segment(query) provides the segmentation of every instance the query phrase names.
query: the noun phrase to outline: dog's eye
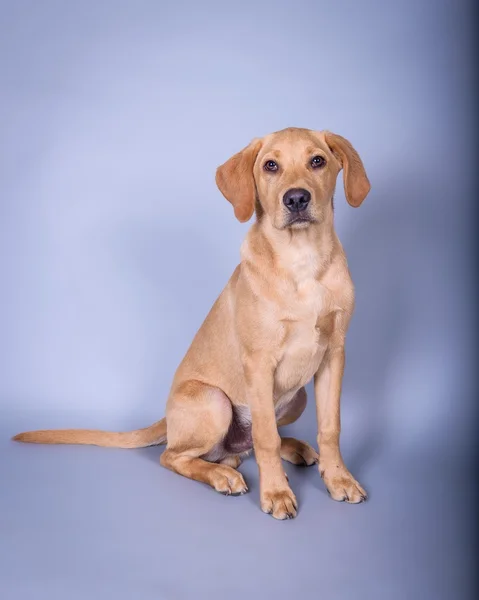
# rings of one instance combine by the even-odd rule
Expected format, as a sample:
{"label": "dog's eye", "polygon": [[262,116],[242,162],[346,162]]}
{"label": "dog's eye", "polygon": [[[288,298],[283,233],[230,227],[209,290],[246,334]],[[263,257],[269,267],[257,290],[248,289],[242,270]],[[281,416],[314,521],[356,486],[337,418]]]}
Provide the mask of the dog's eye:
{"label": "dog's eye", "polygon": [[271,160],[267,160],[264,165],[264,169],[267,171],[277,171],[278,169],[278,165],[275,161]]}
{"label": "dog's eye", "polygon": [[314,168],[319,168],[323,167],[326,163],[326,160],[321,156],[316,156],[311,159],[311,166]]}

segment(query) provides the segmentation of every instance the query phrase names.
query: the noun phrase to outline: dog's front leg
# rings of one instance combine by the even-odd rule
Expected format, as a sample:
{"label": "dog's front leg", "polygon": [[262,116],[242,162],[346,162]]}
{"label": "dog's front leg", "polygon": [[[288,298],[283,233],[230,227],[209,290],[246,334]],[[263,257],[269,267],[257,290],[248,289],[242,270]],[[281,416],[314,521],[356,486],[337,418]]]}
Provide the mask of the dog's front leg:
{"label": "dog's front leg", "polygon": [[340,399],[345,360],[344,339],[340,344],[330,347],[314,380],[318,425],[319,471],[332,498],[338,501],[346,501],[350,503],[359,503],[366,499],[366,492],[353,477],[345,465],[342,458],[339,445],[340,431]]}
{"label": "dog's front leg", "polygon": [[252,421],[252,433],[254,450],[259,469],[260,483],[260,498],[262,510],[281,520],[295,517],[297,510],[297,501],[287,481],[280,457],[281,441],[277,428],[273,396],[273,369],[266,357],[252,356],[245,363],[245,371]]}

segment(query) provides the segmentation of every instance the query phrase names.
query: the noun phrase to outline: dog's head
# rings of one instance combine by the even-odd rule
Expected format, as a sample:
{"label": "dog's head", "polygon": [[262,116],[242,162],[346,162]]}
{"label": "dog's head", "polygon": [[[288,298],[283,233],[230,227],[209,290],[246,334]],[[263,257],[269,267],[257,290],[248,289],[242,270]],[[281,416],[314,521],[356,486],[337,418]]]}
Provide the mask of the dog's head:
{"label": "dog's head", "polygon": [[253,141],[217,169],[216,180],[218,187],[227,200],[233,205],[236,216],[242,223],[250,219],[256,207],[259,218],[265,213],[277,229],[291,228],[295,229],[306,228],[312,223],[321,222],[324,217],[325,209],[331,203],[338,173],[343,168],[345,196],[351,206],[358,207],[369,193],[370,185],[362,161],[350,142],[338,135],[328,132],[318,132],[296,128],[289,128]]}

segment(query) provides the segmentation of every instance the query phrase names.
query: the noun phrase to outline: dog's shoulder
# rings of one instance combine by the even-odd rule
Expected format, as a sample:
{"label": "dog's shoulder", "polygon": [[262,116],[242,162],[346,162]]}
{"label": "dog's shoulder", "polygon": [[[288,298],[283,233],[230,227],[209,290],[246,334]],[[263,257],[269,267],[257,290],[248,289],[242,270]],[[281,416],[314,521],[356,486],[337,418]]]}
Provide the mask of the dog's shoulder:
{"label": "dog's shoulder", "polygon": [[320,275],[319,280],[320,284],[328,290],[332,305],[332,310],[340,310],[352,314],[354,307],[354,286],[348,265],[346,255],[340,243],[334,244],[330,263],[325,271]]}

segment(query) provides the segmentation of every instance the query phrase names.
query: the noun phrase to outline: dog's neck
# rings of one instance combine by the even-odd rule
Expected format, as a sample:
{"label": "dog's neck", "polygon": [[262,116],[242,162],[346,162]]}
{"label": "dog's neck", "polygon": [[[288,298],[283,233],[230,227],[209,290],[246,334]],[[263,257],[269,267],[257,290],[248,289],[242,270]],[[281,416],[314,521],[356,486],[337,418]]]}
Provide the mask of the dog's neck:
{"label": "dog's neck", "polygon": [[328,206],[320,222],[312,223],[305,228],[297,229],[291,228],[279,229],[274,226],[270,218],[265,214],[252,226],[247,235],[241,251],[242,260],[255,264],[264,264],[265,258],[269,264],[268,268],[276,272],[283,271],[291,278],[298,281],[319,278],[330,265],[334,247],[337,239],[334,229],[332,206]]}

